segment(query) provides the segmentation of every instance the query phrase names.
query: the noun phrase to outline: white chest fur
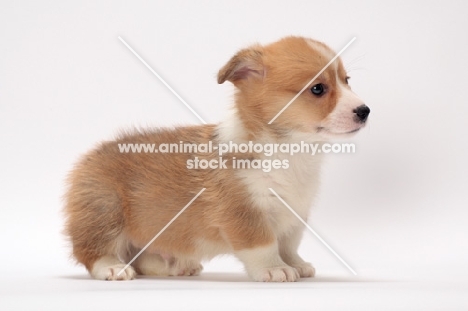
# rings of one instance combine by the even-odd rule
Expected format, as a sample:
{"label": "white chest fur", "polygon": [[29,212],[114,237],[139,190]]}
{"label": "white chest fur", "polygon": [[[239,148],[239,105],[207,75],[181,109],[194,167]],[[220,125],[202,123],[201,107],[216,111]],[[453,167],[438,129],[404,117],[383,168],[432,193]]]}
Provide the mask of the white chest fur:
{"label": "white chest fur", "polygon": [[271,188],[293,209],[306,221],[308,213],[318,188],[320,159],[309,154],[298,154],[293,156],[285,155],[274,155],[268,159],[274,159],[287,160],[289,164],[288,169],[278,168],[266,173],[259,169],[246,169],[236,170],[235,174],[242,179],[242,181],[246,186],[251,198],[252,205],[265,211],[269,217],[272,225],[277,234],[283,234],[293,227],[298,225],[299,221],[269,189]]}
{"label": "white chest fur", "polygon": [[[235,169],[234,172],[241,180],[245,185],[250,196],[251,202],[253,207],[262,209],[269,217],[273,228],[278,236],[285,234],[294,227],[300,225],[299,221],[289,210],[269,189],[270,187],[301,216],[306,221],[308,213],[318,190],[321,161],[321,156],[308,153],[299,153],[292,155],[278,152],[269,157],[265,155],[261,155],[261,160],[274,160],[287,161],[288,168],[271,169],[271,172],[265,172],[261,169]],[[236,117],[231,117],[223,123],[218,126],[218,134],[221,141],[226,142],[230,141],[237,142],[245,141],[240,137],[244,136],[242,124]],[[306,140],[311,143],[309,135],[298,133],[293,135],[290,140],[283,143],[299,143]]]}

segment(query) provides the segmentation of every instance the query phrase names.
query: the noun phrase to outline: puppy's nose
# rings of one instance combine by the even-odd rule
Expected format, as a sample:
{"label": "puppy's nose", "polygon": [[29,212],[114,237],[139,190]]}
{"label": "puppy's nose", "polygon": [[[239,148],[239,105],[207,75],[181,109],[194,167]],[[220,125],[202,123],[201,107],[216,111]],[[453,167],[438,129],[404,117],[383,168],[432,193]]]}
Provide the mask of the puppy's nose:
{"label": "puppy's nose", "polygon": [[356,120],[363,123],[367,120],[368,114],[369,116],[370,111],[369,107],[365,105],[361,105],[353,110],[353,111],[356,115]]}

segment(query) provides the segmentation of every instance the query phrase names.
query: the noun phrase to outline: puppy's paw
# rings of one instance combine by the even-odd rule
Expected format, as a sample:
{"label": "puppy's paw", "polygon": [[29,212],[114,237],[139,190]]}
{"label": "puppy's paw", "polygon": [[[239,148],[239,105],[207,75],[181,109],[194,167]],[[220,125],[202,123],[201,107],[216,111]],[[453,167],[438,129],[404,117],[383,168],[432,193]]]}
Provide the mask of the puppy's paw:
{"label": "puppy's paw", "polygon": [[181,268],[180,267],[178,273],[175,275],[180,276],[198,276],[201,272],[203,270],[203,266],[200,263],[196,262],[191,262],[191,263],[186,266],[186,267]]}
{"label": "puppy's paw", "polygon": [[295,268],[285,265],[281,266],[265,268],[260,269],[252,274],[252,278],[256,281],[267,282],[293,282],[300,278],[298,271]]}
{"label": "puppy's paw", "polygon": [[301,278],[314,277],[315,275],[315,269],[311,264],[307,262],[302,262],[304,263],[295,264],[291,265],[297,270]]}
{"label": "puppy's paw", "polygon": [[97,279],[114,281],[117,280],[131,280],[135,278],[136,274],[134,268],[130,266],[126,268],[126,269],[122,271],[125,267],[125,264],[115,264],[115,265],[99,267],[98,269],[93,269],[93,277]]}

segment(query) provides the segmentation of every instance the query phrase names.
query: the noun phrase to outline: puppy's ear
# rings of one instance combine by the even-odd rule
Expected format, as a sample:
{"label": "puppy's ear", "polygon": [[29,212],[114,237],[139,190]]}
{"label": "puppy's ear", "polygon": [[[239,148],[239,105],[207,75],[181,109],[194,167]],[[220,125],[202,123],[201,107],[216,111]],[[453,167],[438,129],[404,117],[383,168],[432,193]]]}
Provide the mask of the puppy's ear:
{"label": "puppy's ear", "polygon": [[220,70],[218,74],[218,83],[221,84],[227,80],[233,83],[240,80],[245,79],[251,76],[255,76],[262,77],[264,73],[264,68],[262,60],[262,55],[263,55],[261,46],[255,46],[250,48],[241,50],[235,55],[231,58],[229,62],[222,68]]}

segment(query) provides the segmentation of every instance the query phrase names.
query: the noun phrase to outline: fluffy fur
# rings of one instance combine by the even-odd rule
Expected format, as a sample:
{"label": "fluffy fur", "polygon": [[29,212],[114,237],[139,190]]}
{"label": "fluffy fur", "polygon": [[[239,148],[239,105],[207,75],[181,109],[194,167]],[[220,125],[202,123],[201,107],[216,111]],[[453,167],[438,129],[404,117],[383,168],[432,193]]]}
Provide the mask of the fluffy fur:
{"label": "fluffy fur", "polygon": [[[305,221],[317,190],[321,157],[307,154],[290,155],[276,154],[269,159],[287,159],[290,164],[288,169],[275,169],[268,173],[255,169],[234,170],[228,161],[228,169],[187,169],[186,161],[196,157],[208,159],[218,158],[218,154],[150,153],[119,153],[118,143],[180,143],[236,142],[287,143],[298,141],[317,142],[333,136],[347,135],[361,128],[366,122],[356,117],[356,109],[364,105],[347,85],[347,75],[340,59],[336,60],[312,85],[323,84],[327,91],[319,97],[307,90],[269,126],[268,123],[328,62],[336,54],[322,43],[301,37],[287,37],[275,43],[264,46],[256,45],[240,51],[218,72],[218,83],[231,82],[236,86],[235,104],[232,114],[227,120],[216,125],[203,125],[122,133],[116,140],[102,143],[96,148],[82,157],[69,175],[67,192],[65,196],[66,232],[73,246],[73,254],[77,261],[83,264],[94,278],[107,280],[132,279],[137,274],[169,276],[174,275],[198,275],[202,269],[200,262],[221,254],[232,253],[242,261],[250,277],[257,281],[294,281],[301,277],[312,277],[316,273],[312,265],[301,259],[297,253],[304,226],[267,189],[272,187]],[[122,274],[117,275],[127,262],[156,235],[202,188],[207,188],[178,219]],[[226,158],[268,158],[258,154],[228,154]]]}

